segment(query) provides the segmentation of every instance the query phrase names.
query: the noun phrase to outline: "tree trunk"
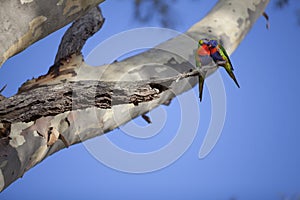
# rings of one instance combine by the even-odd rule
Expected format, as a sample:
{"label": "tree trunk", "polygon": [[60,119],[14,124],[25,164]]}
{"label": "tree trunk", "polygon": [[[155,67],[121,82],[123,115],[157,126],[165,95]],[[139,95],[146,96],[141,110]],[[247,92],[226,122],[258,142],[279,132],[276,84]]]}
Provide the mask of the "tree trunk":
{"label": "tree trunk", "polygon": [[[15,96],[0,101],[0,132],[3,136],[0,140],[0,189],[1,191],[31,168],[48,156],[64,148],[110,131],[140,115],[144,114],[156,107],[169,101],[175,96],[189,90],[197,83],[197,79],[193,77],[186,78],[185,72],[194,68],[194,53],[197,47],[198,40],[202,38],[218,38],[230,54],[235,50],[255,22],[262,14],[269,1],[265,0],[220,0],[207,16],[202,20],[194,25],[185,33],[165,42],[150,50],[120,62],[115,62],[106,66],[94,67],[88,66],[79,54],[72,54],[57,66],[53,66],[49,73],[36,79],[26,82]],[[213,67],[208,69],[208,74],[213,73],[217,68]],[[149,67],[148,63],[154,63]]]}

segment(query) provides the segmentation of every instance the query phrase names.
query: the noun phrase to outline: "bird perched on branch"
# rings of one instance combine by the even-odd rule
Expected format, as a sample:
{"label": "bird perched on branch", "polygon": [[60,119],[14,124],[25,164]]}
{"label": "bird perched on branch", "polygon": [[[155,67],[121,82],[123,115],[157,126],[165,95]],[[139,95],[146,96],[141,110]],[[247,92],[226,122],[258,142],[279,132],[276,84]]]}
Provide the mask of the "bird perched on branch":
{"label": "bird perched on branch", "polygon": [[[228,74],[233,80],[239,89],[240,87],[234,74],[232,64],[228,55],[224,47],[220,44],[219,44],[217,40],[213,39],[212,40],[206,39],[200,39],[198,43],[198,48],[195,56],[196,62],[196,66],[199,68],[206,65],[210,64],[212,61],[218,66],[224,67],[224,68]],[[202,101],[202,97],[204,81],[206,73],[204,70],[203,74],[199,75],[199,95],[200,101]]]}
{"label": "bird perched on branch", "polygon": [[[198,43],[198,48],[195,55],[196,65],[197,68],[201,68],[201,67],[209,64],[213,61],[210,55],[210,52],[208,44],[209,40],[207,39],[200,39]],[[199,95],[200,101],[202,101],[202,97],[204,81],[206,73],[206,71],[202,71],[204,72],[198,76],[198,80],[199,86],[198,84],[199,90]]]}
{"label": "bird perched on branch", "polygon": [[224,67],[229,76],[231,77],[239,89],[240,87],[235,76],[233,72],[234,70],[228,55],[224,47],[215,40],[210,40],[208,43],[208,44],[210,51],[211,56],[216,64],[219,66],[220,66]]}

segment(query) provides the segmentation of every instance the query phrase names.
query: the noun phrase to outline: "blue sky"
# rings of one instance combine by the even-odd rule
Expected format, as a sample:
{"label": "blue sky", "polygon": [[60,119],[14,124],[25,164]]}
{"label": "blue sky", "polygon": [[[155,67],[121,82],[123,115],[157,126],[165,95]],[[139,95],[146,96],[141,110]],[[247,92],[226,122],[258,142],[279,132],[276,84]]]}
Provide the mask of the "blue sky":
{"label": "blue sky", "polygon": [[[300,72],[297,47],[300,43],[299,35],[300,28],[297,24],[295,9],[300,6],[295,3],[283,10],[278,10],[271,2],[267,9],[271,22],[271,29],[266,31],[265,20],[261,17],[231,57],[241,89],[237,88],[224,72],[220,70],[225,85],[227,100],[226,120],[220,139],[211,153],[203,159],[198,159],[198,153],[207,129],[211,112],[210,97],[206,87],[204,92],[203,101],[199,106],[200,112],[200,122],[193,118],[189,119],[191,123],[199,123],[196,136],[191,145],[178,160],[163,169],[148,173],[135,174],[121,172],[106,166],[93,157],[82,143],[63,150],[48,158],[29,171],[0,194],[0,199],[84,199],[119,199],[123,198],[138,199],[229,199],[233,197],[240,199],[279,199],[284,195],[291,198],[300,195],[300,164],[299,89],[298,76]],[[21,84],[27,80],[45,73],[53,62],[60,39],[66,28],[63,28],[44,39],[7,61],[0,70],[0,85],[9,84],[3,95],[13,95]],[[190,104],[184,100],[174,100],[169,107],[163,106],[150,113],[154,124],[160,124],[159,116],[165,115],[165,124],[157,135],[147,139],[139,139],[129,136],[120,128],[108,134],[108,138],[121,148],[136,152],[152,151],[165,145],[174,137],[181,121],[180,102]],[[88,41],[83,51],[85,56],[101,42],[113,35],[133,28],[149,26],[161,26],[155,21],[144,24],[135,21],[132,10],[134,3],[127,1],[107,1],[100,5],[106,21],[101,31]],[[191,1],[175,2],[173,9],[177,14],[179,21],[174,29],[183,32],[205,15],[216,1]],[[152,128],[139,118],[134,121],[140,128],[141,134]],[[190,92],[197,98],[197,87]],[[187,134],[193,131],[186,129]]]}

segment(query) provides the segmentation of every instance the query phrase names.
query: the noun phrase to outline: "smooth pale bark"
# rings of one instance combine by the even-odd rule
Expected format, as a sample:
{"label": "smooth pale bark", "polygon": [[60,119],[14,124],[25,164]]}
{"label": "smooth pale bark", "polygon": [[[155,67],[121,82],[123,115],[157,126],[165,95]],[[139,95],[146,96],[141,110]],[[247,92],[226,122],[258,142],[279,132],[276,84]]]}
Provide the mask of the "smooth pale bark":
{"label": "smooth pale bark", "polygon": [[[19,93],[8,99],[0,101],[0,132],[6,132],[8,137],[0,139],[0,189],[2,190],[43,159],[66,146],[81,142],[107,132],[160,105],[170,101],[173,97],[192,88],[197,82],[197,78],[188,78],[175,81],[178,74],[188,71],[194,67],[194,53],[197,47],[197,41],[203,37],[220,39],[230,55],[249,31],[257,18],[261,16],[269,2],[268,0],[220,0],[208,15],[202,20],[191,27],[186,33],[167,41],[148,51],[120,62],[116,62],[106,66],[94,67],[88,66],[82,59],[81,55],[74,55],[59,68],[57,77],[53,78],[53,74],[49,74],[27,82],[20,88]],[[23,99],[23,109],[28,105],[31,109],[43,112],[44,107],[39,105],[45,103],[47,111],[53,108],[56,113],[42,116],[36,115],[28,120],[5,117],[5,111],[11,108],[6,108],[9,104],[17,106],[18,98],[22,99],[31,94],[31,98]],[[65,87],[66,94],[53,92],[53,98],[44,102],[33,102],[38,93],[45,93],[45,97],[51,95],[46,92]],[[81,107],[85,98],[78,100],[78,96],[82,93],[82,87],[95,96],[96,101],[84,102],[89,106]],[[142,98],[137,102],[132,99],[119,100],[125,90],[130,92],[122,96],[135,95]],[[73,87],[72,93],[67,93],[67,85],[72,83],[81,84],[81,87]],[[97,106],[97,99],[106,99],[107,107]],[[206,68],[209,74],[213,73],[217,67]],[[51,102],[55,101],[59,99],[60,104],[51,107]],[[10,116],[19,116],[13,114],[15,110],[11,109]],[[110,83],[114,88],[107,90]],[[87,87],[92,82],[95,87]],[[158,82],[169,79],[166,83]],[[147,95],[152,97],[143,99]],[[72,104],[72,108],[66,106]],[[130,83],[127,87],[125,82]],[[137,83],[134,87],[132,82]],[[55,110],[59,106],[59,111]]]}
{"label": "smooth pale bark", "polygon": [[105,0],[49,0],[2,0],[0,8],[0,17],[1,21],[0,32],[0,66],[10,57],[22,51],[35,42],[43,38],[66,25],[81,16],[89,10]]}

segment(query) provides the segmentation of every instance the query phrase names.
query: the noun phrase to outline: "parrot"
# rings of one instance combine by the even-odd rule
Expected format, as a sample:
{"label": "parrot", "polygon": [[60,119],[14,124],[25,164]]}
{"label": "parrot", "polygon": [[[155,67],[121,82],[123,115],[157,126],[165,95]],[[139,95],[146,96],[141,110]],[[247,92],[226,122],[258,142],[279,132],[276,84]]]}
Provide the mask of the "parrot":
{"label": "parrot", "polygon": [[240,87],[235,76],[233,72],[234,70],[232,64],[226,51],[225,48],[214,39],[211,39],[207,44],[210,50],[210,55],[216,64],[220,66],[224,67],[224,68],[228,74],[233,80],[239,89]]}
{"label": "parrot", "polygon": [[[196,65],[197,68],[207,65],[213,62],[220,66],[224,67],[226,71],[229,75],[234,81],[238,88],[240,88],[240,87],[235,76],[233,72],[233,67],[228,55],[224,47],[220,44],[219,44],[217,40],[213,39],[208,39],[204,38],[206,39],[200,39],[198,42],[198,48],[195,55]],[[202,97],[204,81],[206,73],[204,70],[203,74],[199,75],[199,94],[200,102],[202,101]]]}
{"label": "parrot", "polygon": [[[200,39],[198,43],[198,48],[195,55],[196,65],[197,68],[201,68],[203,66],[207,65],[213,61],[211,56],[210,55],[209,45],[208,47],[209,40],[207,39]],[[198,78],[199,84],[198,83],[199,89],[199,96],[200,102],[202,101],[202,97],[204,81],[206,73],[205,71],[204,74],[199,74]]]}

